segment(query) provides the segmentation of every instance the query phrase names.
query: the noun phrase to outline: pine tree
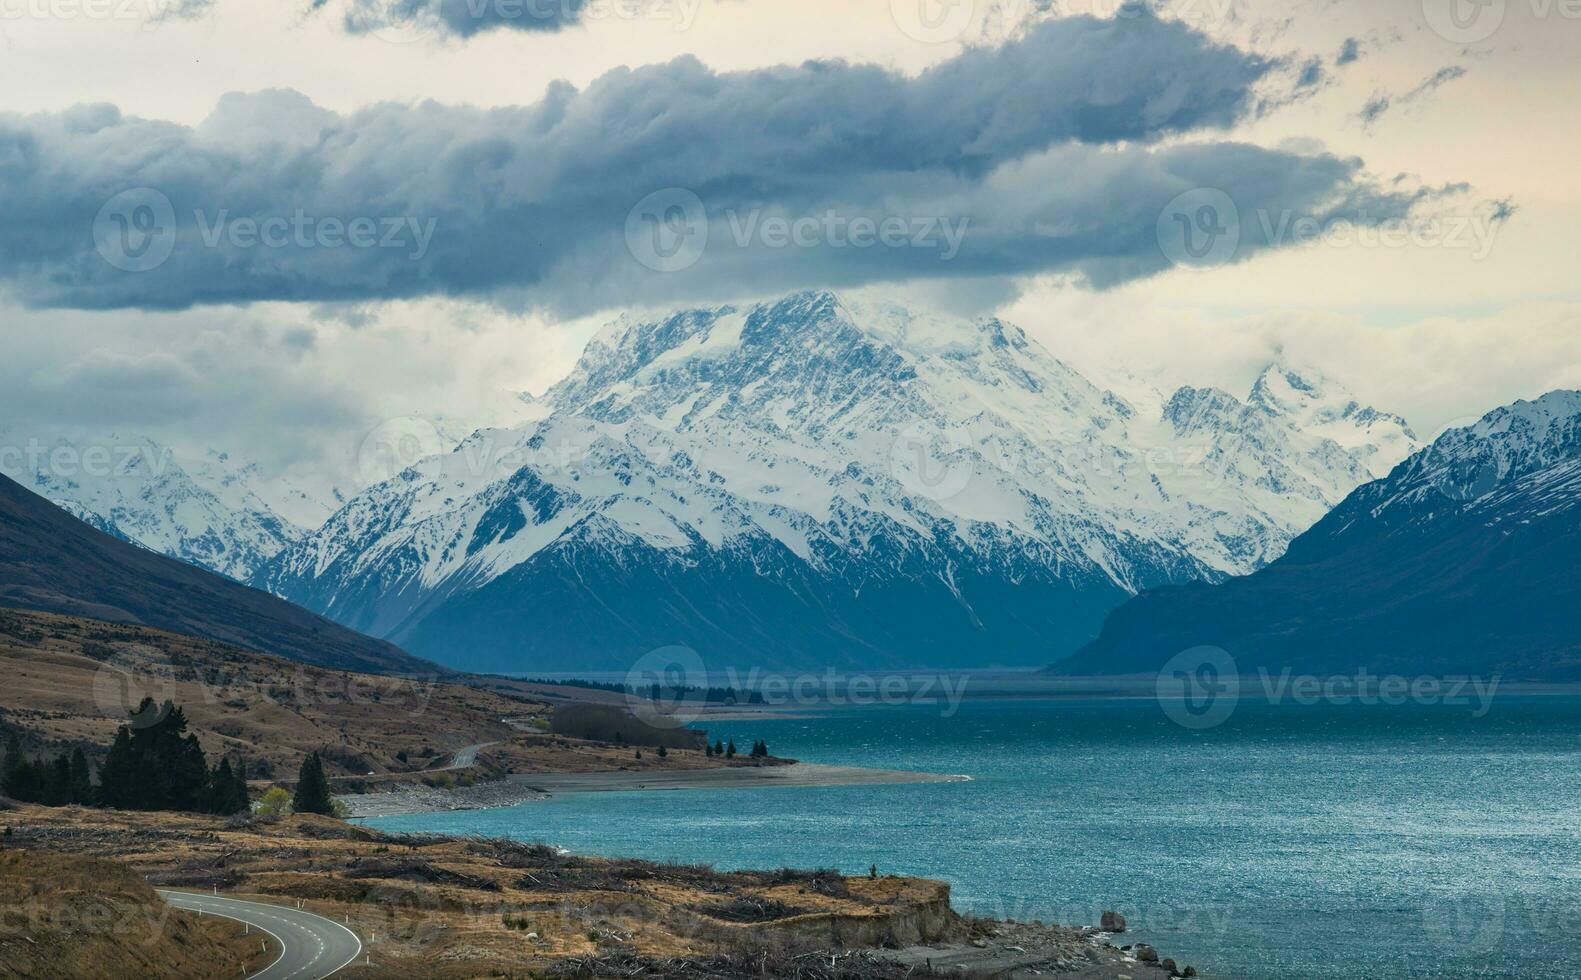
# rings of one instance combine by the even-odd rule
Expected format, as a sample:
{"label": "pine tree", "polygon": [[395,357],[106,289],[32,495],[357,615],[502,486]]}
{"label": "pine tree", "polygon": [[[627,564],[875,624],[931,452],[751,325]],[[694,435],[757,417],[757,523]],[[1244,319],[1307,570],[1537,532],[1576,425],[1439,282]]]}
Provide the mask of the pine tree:
{"label": "pine tree", "polygon": [[234,808],[230,813],[251,811],[251,802],[250,793],[247,782],[247,767],[244,759],[239,757],[233,771],[233,790],[232,801]]}
{"label": "pine tree", "polygon": [[333,816],[334,810],[332,801],[319,752],[313,752],[305,759],[300,770],[295,795],[293,799],[293,810],[298,813],[314,813]]}
{"label": "pine tree", "polygon": [[228,758],[223,758],[210,775],[205,808],[209,813],[224,814],[233,812],[230,808],[233,791],[233,775],[231,766]]}
{"label": "pine tree", "polygon": [[725,754],[727,758],[734,758],[737,753],[736,746],[733,739],[726,745]]}
{"label": "pine tree", "polygon": [[70,802],[82,805],[91,805],[94,801],[94,790],[91,779],[89,764],[82,748],[78,746],[71,754],[69,763],[70,775]]}
{"label": "pine tree", "polygon": [[14,733],[8,738],[6,757],[3,770],[0,770],[0,794],[22,802],[39,802],[43,799],[45,776],[42,767],[28,759],[22,750],[19,737]]}
{"label": "pine tree", "polygon": [[47,806],[63,806],[71,802],[70,763],[68,754],[62,753],[51,762],[40,766],[41,780],[40,802]]}
{"label": "pine tree", "polygon": [[16,792],[21,771],[29,764],[23,752],[19,736],[13,731],[7,738],[3,765],[0,765],[0,794],[14,798],[20,799]]}
{"label": "pine tree", "polygon": [[237,813],[250,809],[250,800],[246,785],[245,765],[239,758],[234,768],[228,758],[223,758],[212,774],[211,779],[209,809],[213,812],[226,815]]}
{"label": "pine tree", "polygon": [[98,796],[101,805],[121,809],[131,809],[135,807],[137,796],[135,781],[137,777],[137,760],[133,750],[130,729],[126,726],[121,726],[118,731],[99,773],[100,786]]}
{"label": "pine tree", "polygon": [[171,750],[174,756],[172,764],[171,795],[165,806],[170,809],[197,812],[207,808],[211,774],[198,738],[192,735],[171,743]]}

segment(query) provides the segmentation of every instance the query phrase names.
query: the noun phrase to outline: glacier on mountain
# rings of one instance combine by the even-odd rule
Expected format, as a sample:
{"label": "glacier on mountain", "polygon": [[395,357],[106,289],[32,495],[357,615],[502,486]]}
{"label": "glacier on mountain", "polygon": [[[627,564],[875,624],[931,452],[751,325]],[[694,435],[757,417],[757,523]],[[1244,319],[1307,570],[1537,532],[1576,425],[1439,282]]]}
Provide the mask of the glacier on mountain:
{"label": "glacier on mountain", "polygon": [[1262,567],[1357,485],[1376,477],[1417,447],[1402,419],[1367,408],[1313,372],[1273,363],[1243,400],[1217,389],[1180,388],[1152,412],[1071,370],[1015,326],[992,317],[975,322],[815,292],[750,306],[691,310],[652,320],[624,316],[596,335],[569,376],[535,402],[529,418],[507,427],[478,429],[450,451],[420,460],[350,500],[320,528],[291,544],[253,576],[256,584],[418,653],[463,668],[501,670],[621,669],[655,646],[691,645],[710,666],[1043,664],[1092,637],[1106,611],[1136,592],[1160,584],[1220,579]]}

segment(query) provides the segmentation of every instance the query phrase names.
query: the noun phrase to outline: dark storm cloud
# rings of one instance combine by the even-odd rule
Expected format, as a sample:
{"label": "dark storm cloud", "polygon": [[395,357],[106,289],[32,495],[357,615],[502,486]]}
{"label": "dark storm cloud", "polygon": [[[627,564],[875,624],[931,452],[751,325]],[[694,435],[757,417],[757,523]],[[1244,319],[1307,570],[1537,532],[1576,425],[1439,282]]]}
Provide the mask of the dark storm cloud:
{"label": "dark storm cloud", "polygon": [[[1247,213],[1267,208],[1322,214],[1350,207],[1380,221],[1412,203],[1410,194],[1372,190],[1358,161],[1224,143],[1154,145],[1161,139],[1230,126],[1265,105],[1256,90],[1278,66],[1169,20],[1072,17],[1044,23],[999,48],[974,48],[915,77],[842,60],[720,74],[691,59],[609,73],[581,90],[559,83],[536,105],[488,110],[435,104],[381,105],[339,116],[290,91],[228,96],[196,129],[124,116],[113,106],[81,106],[59,113],[0,119],[0,281],[32,307],[156,308],[262,300],[352,302],[429,295],[468,296],[568,312],[745,289],[1065,271],[1107,285],[1163,269],[1156,233],[1158,215],[1175,196],[1199,186],[1223,187]],[[642,235],[679,220],[693,220],[681,233],[709,243],[696,261],[666,274],[637,259]],[[852,245],[853,222],[893,223],[908,230],[877,247]],[[775,218],[819,225],[789,244],[766,232]],[[634,216],[633,205],[660,191],[657,212]]]}

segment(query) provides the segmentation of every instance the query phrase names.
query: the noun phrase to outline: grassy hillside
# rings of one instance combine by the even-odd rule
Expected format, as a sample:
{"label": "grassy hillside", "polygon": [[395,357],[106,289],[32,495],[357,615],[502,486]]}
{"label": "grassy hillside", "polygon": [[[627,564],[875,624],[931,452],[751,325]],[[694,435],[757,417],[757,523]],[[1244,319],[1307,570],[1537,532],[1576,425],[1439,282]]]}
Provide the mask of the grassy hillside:
{"label": "grassy hillside", "polygon": [[449,763],[454,753],[469,745],[489,744],[479,755],[482,771],[571,772],[639,768],[695,768],[724,764],[695,750],[675,750],[662,758],[650,751],[639,761],[630,747],[549,732],[552,705],[530,695],[514,693],[508,682],[487,690],[446,674],[443,679],[363,674],[304,665],[207,640],[146,628],[49,614],[0,609],[0,675],[6,682],[0,702],[0,729],[22,732],[28,750],[55,752],[72,745],[106,746],[143,695],[178,703],[211,759],[232,751],[247,759],[253,779],[292,779],[307,752],[320,751],[342,790],[357,777],[370,783],[419,779]]}
{"label": "grassy hillside", "polygon": [[265,901],[304,902],[307,910],[345,922],[366,940],[376,968],[348,970],[349,975],[456,977],[542,975],[570,959],[608,954],[692,957],[750,945],[777,950],[805,945],[863,947],[960,937],[965,925],[950,908],[948,885],[899,877],[847,878],[830,871],[717,872],[709,868],[571,856],[542,844],[387,834],[316,816],[291,816],[276,821],[23,807],[0,814],[0,823],[11,828],[9,848],[65,850],[93,848],[158,885],[258,897]]}
{"label": "grassy hillside", "polygon": [[272,961],[275,951],[265,952],[257,935],[245,936],[234,922],[175,912],[164,903],[142,876],[123,864],[81,855],[9,849],[0,852],[0,977],[68,977],[90,980],[130,977],[232,978],[253,972]]}

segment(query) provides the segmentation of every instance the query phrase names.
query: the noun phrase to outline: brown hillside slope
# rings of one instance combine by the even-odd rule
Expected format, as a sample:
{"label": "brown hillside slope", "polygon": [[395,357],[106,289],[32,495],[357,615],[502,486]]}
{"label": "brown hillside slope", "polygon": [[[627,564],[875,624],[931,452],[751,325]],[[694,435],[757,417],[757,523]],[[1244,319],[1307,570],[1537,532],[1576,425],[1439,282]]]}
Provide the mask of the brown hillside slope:
{"label": "brown hillside slope", "polygon": [[0,977],[67,977],[89,980],[130,977],[232,978],[250,973],[269,963],[276,953],[264,951],[256,934],[244,937],[236,923],[175,912],[159,898],[150,884],[122,864],[79,855],[9,850],[0,852]]}
{"label": "brown hillside slope", "polygon": [[349,968],[345,976],[453,978],[542,976],[567,959],[614,952],[653,956],[708,956],[749,944],[772,944],[774,948],[893,946],[961,937],[966,925],[950,907],[947,884],[903,877],[845,878],[833,872],[720,872],[709,868],[568,855],[551,846],[510,841],[397,835],[306,814],[273,821],[25,806],[0,815],[13,850],[93,851],[128,867],[157,886],[201,890],[282,903],[303,902],[306,910],[345,923],[363,938],[375,969]]}
{"label": "brown hillside slope", "polygon": [[154,553],[102,533],[11,480],[0,475],[0,606],[47,611],[124,623],[141,624],[212,639],[312,664],[365,671],[434,673],[441,668],[413,657],[388,642],[368,637],[270,595],[190,565]]}
{"label": "brown hillside slope", "polygon": [[380,782],[443,766],[463,747],[488,743],[479,760],[488,772],[574,772],[622,769],[693,768],[726,764],[696,751],[676,749],[663,758],[651,751],[638,761],[630,747],[547,733],[551,706],[535,698],[432,677],[370,675],[304,665],[203,639],[153,629],[40,613],[0,609],[0,729],[22,733],[28,752],[57,752],[68,746],[108,747],[116,728],[145,695],[178,703],[211,759],[223,752],[241,753],[255,778],[293,779],[304,755],[321,750],[332,775],[362,777],[374,772]]}

